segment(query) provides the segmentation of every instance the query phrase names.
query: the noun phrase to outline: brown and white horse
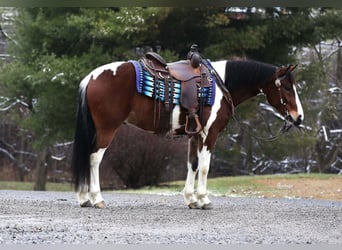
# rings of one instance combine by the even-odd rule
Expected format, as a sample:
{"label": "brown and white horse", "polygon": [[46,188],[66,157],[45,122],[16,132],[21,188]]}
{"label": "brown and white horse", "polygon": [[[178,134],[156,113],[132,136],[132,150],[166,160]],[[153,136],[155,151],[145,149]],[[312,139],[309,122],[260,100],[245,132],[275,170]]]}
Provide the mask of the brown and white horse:
{"label": "brown and white horse", "polygon": [[[72,162],[74,181],[79,203],[82,207],[87,206],[93,206],[97,208],[104,208],[105,204],[101,193],[99,175],[99,167],[106,150],[114,138],[117,130],[125,121],[147,131],[158,132],[154,122],[155,114],[155,100],[138,93],[136,86],[136,72],[134,66],[131,62],[115,62],[95,68],[90,74],[83,79],[80,85],[80,92]],[[287,122],[297,126],[301,124],[304,118],[303,110],[296,89],[295,81],[292,72],[296,66],[280,67],[253,61],[220,61],[211,63],[226,87],[218,86],[215,90],[215,96],[212,105],[205,105],[201,111],[202,128],[200,132],[190,137],[188,145],[188,158],[187,165],[188,171],[184,191],[184,199],[189,208],[211,209],[212,205],[207,192],[207,176],[209,169],[211,156],[217,137],[227,124],[234,112],[233,107],[248,99],[261,93],[265,94],[268,101],[281,114],[286,118]],[[177,134],[185,134],[185,124],[187,112],[181,105],[173,104],[171,108],[171,132]],[[197,190],[195,190],[196,175],[198,178]],[[163,104],[159,112],[163,112]],[[229,93],[225,93],[228,88]]]}

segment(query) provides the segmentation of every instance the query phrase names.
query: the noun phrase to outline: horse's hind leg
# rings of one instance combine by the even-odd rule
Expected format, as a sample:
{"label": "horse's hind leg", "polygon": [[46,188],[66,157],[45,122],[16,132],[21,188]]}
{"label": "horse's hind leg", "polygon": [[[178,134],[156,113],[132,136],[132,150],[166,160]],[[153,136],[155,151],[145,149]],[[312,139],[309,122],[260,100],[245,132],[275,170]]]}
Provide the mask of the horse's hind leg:
{"label": "horse's hind leg", "polygon": [[96,137],[96,151],[90,155],[90,176],[89,197],[91,202],[95,208],[105,208],[106,206],[103,198],[101,194],[100,181],[99,171],[101,163],[107,148],[108,148],[114,137],[117,129],[115,126],[113,129],[108,130],[104,130],[98,129]]}
{"label": "horse's hind leg", "polygon": [[105,204],[101,194],[99,176],[99,168],[104,154],[107,148],[99,148],[98,150],[90,155],[90,185],[85,185],[81,188],[77,194],[79,203],[81,207],[89,207],[93,206],[97,208],[104,208]]}
{"label": "horse's hind leg", "polygon": [[189,139],[188,144],[188,159],[187,166],[188,170],[187,175],[185,186],[183,191],[184,199],[185,203],[187,204],[189,208],[199,208],[197,202],[197,198],[194,193],[195,189],[194,190],[196,175],[198,171],[198,161],[197,152],[198,144],[196,136],[194,136]]}
{"label": "horse's hind leg", "polygon": [[100,186],[99,171],[100,165],[102,161],[105,152],[107,148],[99,148],[98,150],[90,155],[90,162],[91,166],[90,171],[90,179],[89,196],[91,203],[95,205],[93,206],[96,208],[105,208],[105,206],[104,199],[102,198]]}
{"label": "horse's hind leg", "polygon": [[115,135],[116,128],[105,131],[98,129],[96,136],[96,145],[93,153],[90,154],[90,176],[89,187],[86,185],[80,189],[77,195],[78,197],[79,203],[82,207],[86,207],[93,206],[96,208],[105,208],[106,206],[103,198],[101,193],[100,182],[100,176],[99,172],[100,166],[106,150],[112,141]]}
{"label": "horse's hind leg", "polygon": [[92,207],[92,203],[90,202],[89,193],[88,195],[89,187],[89,186],[84,184],[83,186],[78,189],[77,198],[79,203],[81,207]]}

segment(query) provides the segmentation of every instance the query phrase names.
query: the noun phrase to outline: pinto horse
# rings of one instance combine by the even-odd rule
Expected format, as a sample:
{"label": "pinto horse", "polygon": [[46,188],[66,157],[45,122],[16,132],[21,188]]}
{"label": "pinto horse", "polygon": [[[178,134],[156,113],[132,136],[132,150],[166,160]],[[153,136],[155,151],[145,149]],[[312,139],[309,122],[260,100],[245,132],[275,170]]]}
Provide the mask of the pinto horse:
{"label": "pinto horse", "polygon": [[[99,167],[106,150],[114,138],[117,130],[123,123],[129,123],[147,131],[158,132],[158,128],[155,127],[155,100],[138,93],[136,86],[136,71],[132,62],[115,62],[96,68],[81,81],[79,92],[79,101],[72,163],[74,180],[79,204],[83,207],[105,208],[105,203],[101,194],[99,175]],[[190,208],[211,209],[212,205],[207,192],[207,177],[212,152],[218,135],[225,127],[232,116],[235,107],[244,101],[261,93],[265,95],[269,103],[285,118],[286,122],[292,125],[299,126],[304,118],[303,110],[296,89],[295,81],[292,72],[296,66],[280,67],[254,61],[243,60],[239,61],[219,61],[210,63],[225,86],[216,86],[214,99],[212,105],[203,105],[201,113],[201,131],[189,136],[188,147],[187,174],[185,186],[183,192],[185,204]],[[181,104],[171,104],[171,121],[170,132],[176,134],[185,134],[185,127],[187,112]],[[198,178],[197,190],[195,190],[196,175]],[[163,112],[165,106],[162,105],[159,111]],[[219,85],[217,80],[215,85]]]}

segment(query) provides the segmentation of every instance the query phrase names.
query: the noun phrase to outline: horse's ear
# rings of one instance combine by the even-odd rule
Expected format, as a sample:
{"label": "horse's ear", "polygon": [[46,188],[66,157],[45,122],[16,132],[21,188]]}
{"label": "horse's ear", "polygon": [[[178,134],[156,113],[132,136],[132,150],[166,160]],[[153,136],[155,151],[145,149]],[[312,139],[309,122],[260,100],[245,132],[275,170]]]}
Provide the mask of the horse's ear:
{"label": "horse's ear", "polygon": [[288,66],[288,67],[286,71],[287,73],[287,71],[291,71],[291,72],[295,70],[297,66],[298,65],[292,65]]}

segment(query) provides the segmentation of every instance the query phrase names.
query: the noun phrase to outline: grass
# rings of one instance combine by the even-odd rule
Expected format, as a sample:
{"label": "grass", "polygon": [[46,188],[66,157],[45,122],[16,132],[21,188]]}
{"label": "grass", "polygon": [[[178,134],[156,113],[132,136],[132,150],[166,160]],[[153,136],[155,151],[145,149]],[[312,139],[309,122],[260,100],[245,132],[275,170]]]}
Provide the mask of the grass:
{"label": "grass", "polygon": [[[342,200],[342,176],[338,175],[322,174],[297,174],[295,175],[274,175],[252,176],[222,177],[208,179],[208,190],[209,194],[217,196],[233,196],[256,197],[289,197],[320,198],[324,197],[324,192],[334,192],[330,198],[338,200]],[[170,195],[181,193],[184,187],[184,181],[175,181],[161,184],[159,187],[146,187],[135,190],[119,190],[115,192],[145,193]],[[33,190],[34,184],[29,182],[8,182],[0,181],[0,189],[29,190]],[[47,191],[73,191],[73,186],[69,184],[51,183],[47,183]]]}
{"label": "grass", "polygon": [[[342,176],[326,174],[298,174],[294,175],[275,175],[253,176],[224,177],[208,179],[208,193],[215,196],[244,197],[296,198],[326,199],[329,200],[342,200]],[[148,187],[137,190],[131,190],[128,192],[153,193],[172,194],[181,193],[184,186],[184,181],[177,181],[175,182],[165,183],[164,187]]]}
{"label": "grass", "polygon": [[[6,181],[0,181],[0,190],[33,190],[34,184],[33,182],[24,182]],[[73,190],[73,186],[70,184],[56,183],[48,182],[46,185],[47,192],[48,191],[71,191]]]}
{"label": "grass", "polygon": [[[274,188],[267,184],[268,180],[277,180],[282,181],[287,180],[292,181],[301,182],[301,180],[310,181],[314,181],[314,180],[318,182],[330,180],[337,180],[342,182],[342,176],[337,175],[325,174],[303,174],[289,175],[285,174],[283,175],[270,175],[248,176],[227,177],[223,177],[213,178],[208,179],[208,189],[209,193],[220,196],[234,196],[234,194],[246,194],[254,192],[279,192],[279,188]],[[158,187],[146,187],[136,190],[127,190],[130,192],[155,193],[173,193],[182,192],[184,185],[185,181],[176,181],[172,182],[164,183]]]}

